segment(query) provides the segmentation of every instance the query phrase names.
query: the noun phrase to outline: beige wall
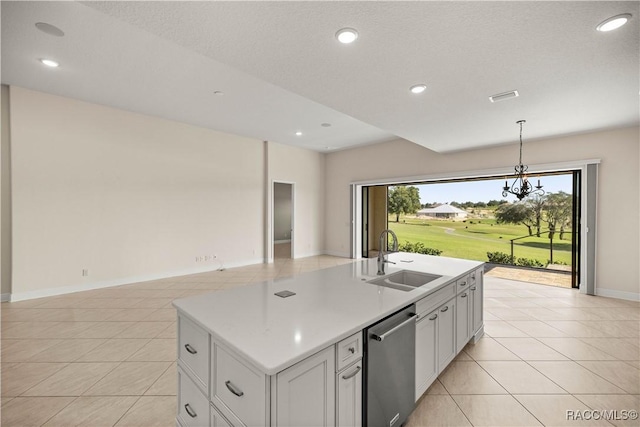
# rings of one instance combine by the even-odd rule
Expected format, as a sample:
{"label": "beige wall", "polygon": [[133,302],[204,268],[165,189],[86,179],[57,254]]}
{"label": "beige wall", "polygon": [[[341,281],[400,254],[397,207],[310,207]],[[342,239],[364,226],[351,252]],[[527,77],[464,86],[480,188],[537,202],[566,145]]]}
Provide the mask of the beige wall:
{"label": "beige wall", "polygon": [[[263,258],[263,205],[264,167],[262,142],[196,127],[11,86],[12,171],[13,185],[13,294],[28,296],[30,292],[62,287],[127,281],[217,268],[222,261],[226,267],[261,262]],[[217,260],[196,262],[196,256],[217,255]],[[89,269],[89,277],[81,277],[84,268]]]}
{"label": "beige wall", "polygon": [[381,233],[386,229],[388,224],[387,205],[387,196],[388,198],[387,186],[371,186],[369,192],[368,221],[368,250],[380,251],[379,238]]}
{"label": "beige wall", "polygon": [[[598,290],[612,291],[638,295],[640,291],[639,261],[640,233],[639,220],[640,216],[639,193],[640,175],[639,128],[625,128],[616,130],[529,142],[525,144],[525,161],[529,164],[539,164],[600,158],[602,162],[599,167],[597,224],[598,228],[596,285]],[[509,167],[517,160],[517,145],[513,145],[447,154],[438,154],[404,140],[390,142],[328,154],[326,161],[326,252],[349,256],[350,234],[350,200],[349,183],[356,181],[387,179]],[[496,197],[500,198],[500,189],[496,189]]]}
{"label": "beige wall", "polygon": [[[268,142],[268,160],[269,182],[278,181],[294,183],[294,216],[293,220],[294,230],[293,234],[294,258],[298,258],[320,254],[324,253],[324,179],[324,163],[325,155],[317,152],[276,143]],[[273,190],[273,186],[269,185],[269,195]]]}
{"label": "beige wall", "polygon": [[0,169],[0,255],[1,262],[0,271],[1,286],[0,291],[4,298],[11,292],[11,205],[10,136],[9,93],[9,88],[5,85],[1,85],[1,121],[0,128],[1,132]]}
{"label": "beige wall", "polygon": [[[13,197],[13,297],[18,299],[187,273],[264,262],[267,230],[266,203],[272,180],[295,182],[295,257],[322,253],[324,248],[324,154],[270,142],[266,144],[260,141],[15,87],[10,87]],[[218,255],[216,260],[195,260],[208,255]],[[82,269],[89,269],[89,277],[82,277]]]}

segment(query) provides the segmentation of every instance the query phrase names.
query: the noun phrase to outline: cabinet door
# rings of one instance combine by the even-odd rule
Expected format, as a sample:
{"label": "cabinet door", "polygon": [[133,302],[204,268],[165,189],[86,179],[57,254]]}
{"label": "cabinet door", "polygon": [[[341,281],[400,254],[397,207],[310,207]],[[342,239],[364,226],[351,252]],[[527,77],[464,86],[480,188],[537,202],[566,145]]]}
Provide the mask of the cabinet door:
{"label": "cabinet door", "polygon": [[474,285],[470,289],[472,297],[472,334],[475,334],[482,325],[483,323],[483,269],[476,270],[476,280]]}
{"label": "cabinet door", "polygon": [[472,306],[470,302],[470,292],[468,289],[459,293],[456,299],[456,353],[461,351],[470,339],[470,311],[472,310]]}
{"label": "cabinet door", "polygon": [[337,412],[337,427],[362,427],[362,360],[361,360],[337,374]]}
{"label": "cabinet door", "polygon": [[438,372],[442,372],[447,365],[452,361],[456,354],[455,323],[455,310],[456,312],[455,297],[439,308],[437,312],[438,316],[438,330],[437,334],[438,346]]}
{"label": "cabinet door", "polygon": [[277,374],[276,419],[276,425],[280,427],[290,427],[309,426],[324,427],[335,426],[335,350],[333,346],[316,354]]}
{"label": "cabinet door", "polygon": [[211,423],[212,427],[233,427],[217,410],[215,407],[211,406]]}
{"label": "cabinet door", "polygon": [[416,324],[416,352],[415,363],[416,387],[415,400],[417,401],[428,388],[431,383],[436,379],[438,374],[437,351],[437,326],[439,309],[420,318]]}

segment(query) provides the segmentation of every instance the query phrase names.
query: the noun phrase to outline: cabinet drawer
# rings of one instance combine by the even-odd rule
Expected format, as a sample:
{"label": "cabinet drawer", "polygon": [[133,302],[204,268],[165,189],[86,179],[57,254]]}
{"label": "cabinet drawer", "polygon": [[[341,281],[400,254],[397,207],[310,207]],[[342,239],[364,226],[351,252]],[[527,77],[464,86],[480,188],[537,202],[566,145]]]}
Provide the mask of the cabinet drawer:
{"label": "cabinet drawer", "polygon": [[416,310],[419,317],[423,317],[432,311],[444,302],[455,296],[457,291],[456,287],[456,283],[450,283],[441,289],[435,292],[420,300],[416,304]]}
{"label": "cabinet drawer", "polygon": [[266,410],[266,376],[262,373],[240,360],[239,357],[214,342],[213,348],[214,360],[213,388],[212,392],[214,399],[229,408],[240,421],[247,426],[261,426],[265,424]]}
{"label": "cabinet drawer", "polygon": [[194,375],[196,382],[204,393],[208,395],[210,356],[210,335],[203,329],[184,317],[179,315],[178,322],[178,357],[183,366],[191,370]]}
{"label": "cabinet drawer", "polygon": [[339,371],[354,361],[362,358],[362,332],[359,332],[341,341],[337,345],[337,355],[336,370]]}
{"label": "cabinet drawer", "polygon": [[178,368],[178,412],[177,417],[180,423],[185,427],[208,427],[210,422],[209,418],[210,414],[209,403],[207,397],[203,394],[199,388],[179,365]]}
{"label": "cabinet drawer", "polygon": [[470,277],[469,275],[465,275],[456,281],[456,293],[460,293],[460,292],[468,290],[468,289],[470,285]]}

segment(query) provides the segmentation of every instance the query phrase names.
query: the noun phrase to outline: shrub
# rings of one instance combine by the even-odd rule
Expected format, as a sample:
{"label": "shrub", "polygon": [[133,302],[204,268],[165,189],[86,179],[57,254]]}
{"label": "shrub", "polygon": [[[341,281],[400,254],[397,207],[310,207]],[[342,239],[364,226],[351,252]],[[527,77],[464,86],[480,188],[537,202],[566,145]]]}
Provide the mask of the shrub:
{"label": "shrub", "polygon": [[553,264],[552,262],[551,264],[551,260],[547,260],[547,264],[562,265],[569,265],[568,263],[561,261],[554,260]]}
{"label": "shrub", "polygon": [[487,252],[488,261],[495,264],[504,264],[520,266],[527,267],[544,267],[545,265],[541,262],[539,260],[527,258],[515,258],[508,254],[501,252]]}
{"label": "shrub", "polygon": [[538,260],[534,259],[524,258],[518,258],[516,262],[516,265],[520,266],[529,267],[544,267],[544,264]]}
{"label": "shrub", "polygon": [[489,262],[496,264],[514,264],[514,257],[502,252],[497,251],[495,252],[487,252],[487,255]]}
{"label": "shrub", "polygon": [[438,256],[442,254],[442,250],[437,249],[428,247],[426,247],[422,242],[412,243],[405,241],[405,243],[399,245],[398,249],[403,252],[407,252]]}

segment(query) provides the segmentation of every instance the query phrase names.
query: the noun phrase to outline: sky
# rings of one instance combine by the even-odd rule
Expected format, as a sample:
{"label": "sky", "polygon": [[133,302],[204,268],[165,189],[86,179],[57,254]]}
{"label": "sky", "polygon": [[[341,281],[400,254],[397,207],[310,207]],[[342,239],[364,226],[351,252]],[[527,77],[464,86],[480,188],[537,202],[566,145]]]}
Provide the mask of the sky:
{"label": "sky", "polygon": [[[421,204],[432,203],[449,203],[453,201],[463,203],[467,201],[476,202],[487,202],[490,200],[500,200],[505,199],[511,202],[517,200],[515,196],[511,195],[507,197],[502,197],[502,188],[504,185],[504,179],[490,180],[434,184],[415,185],[419,188]],[[572,194],[572,174],[548,176],[540,177],[540,182],[546,193],[562,191]],[[532,179],[534,186],[537,182],[537,177]],[[513,182],[513,178],[509,180],[509,186]]]}

